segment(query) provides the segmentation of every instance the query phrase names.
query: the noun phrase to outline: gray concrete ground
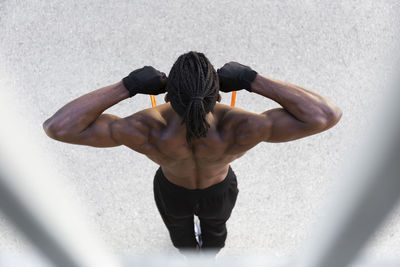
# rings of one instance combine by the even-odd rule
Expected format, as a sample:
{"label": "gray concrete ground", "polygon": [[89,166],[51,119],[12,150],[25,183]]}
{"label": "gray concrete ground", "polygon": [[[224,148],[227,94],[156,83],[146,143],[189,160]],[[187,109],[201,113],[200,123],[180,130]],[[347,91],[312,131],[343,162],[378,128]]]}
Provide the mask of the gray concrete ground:
{"label": "gray concrete ground", "polygon": [[[173,63],[180,54],[193,50],[205,53],[217,69],[230,60],[237,61],[250,66],[261,74],[308,88],[328,97],[342,108],[344,115],[338,125],[324,133],[288,143],[262,143],[231,164],[237,176],[240,191],[237,204],[228,223],[228,239],[221,255],[243,251],[260,251],[273,256],[292,256],[300,248],[320,207],[336,179],[335,172],[343,163],[343,157],[359,143],[359,138],[371,123],[365,113],[374,109],[374,99],[382,93],[381,88],[388,82],[395,45],[398,41],[400,5],[398,1],[226,1],[181,1],[45,1],[0,1],[0,89],[12,91],[18,112],[10,115],[15,117],[16,123],[24,124],[34,140],[52,157],[60,174],[70,180],[69,193],[87,207],[89,219],[99,228],[103,240],[117,253],[165,252],[178,253],[173,246],[153,200],[152,181],[157,165],[142,155],[123,147],[101,149],[60,143],[48,138],[42,130],[42,123],[64,104],[88,92],[118,81],[135,69],[149,64],[168,74]],[[386,255],[400,256],[400,205],[372,240],[365,253],[382,257]],[[4,218],[0,215],[0,250],[17,252],[29,248],[26,242]],[[275,102],[240,90],[236,105],[256,113],[279,106]],[[149,96],[138,95],[111,108],[106,111],[121,116],[126,116],[150,106]],[[223,103],[230,104],[230,95],[223,94]],[[157,96],[157,102],[162,103],[163,96]]]}

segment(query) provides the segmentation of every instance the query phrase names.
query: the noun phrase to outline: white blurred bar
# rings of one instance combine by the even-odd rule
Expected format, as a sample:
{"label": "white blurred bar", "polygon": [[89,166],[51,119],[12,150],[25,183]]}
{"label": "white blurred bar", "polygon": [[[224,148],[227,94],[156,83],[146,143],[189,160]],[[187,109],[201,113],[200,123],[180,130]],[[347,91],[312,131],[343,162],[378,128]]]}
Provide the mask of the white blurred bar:
{"label": "white blurred bar", "polygon": [[[339,181],[330,199],[321,211],[321,221],[316,222],[310,231],[310,238],[304,248],[299,253],[297,267],[341,267],[348,266],[357,256],[366,245],[369,239],[386,218],[398,201],[400,193],[400,82],[398,77],[400,72],[398,67],[394,72],[393,84],[389,86],[383,98],[376,101],[378,112],[373,114],[366,111],[365,116],[372,117],[369,131],[363,137],[362,146],[356,150],[343,161],[347,164],[344,169],[338,173]],[[352,116],[345,112],[343,116]],[[394,66],[399,67],[397,61]]]}
{"label": "white blurred bar", "polygon": [[[0,119],[1,123],[0,138],[0,209],[8,218],[13,225],[48,259],[57,267],[116,267],[121,265],[109,255],[89,225],[84,224],[88,221],[83,219],[84,212],[74,200],[72,196],[68,196],[62,189],[66,186],[61,184],[61,178],[52,167],[51,160],[39,147],[35,145],[35,141],[23,126],[29,118],[29,114],[24,118],[16,117],[12,114],[18,114],[10,103],[17,102],[4,94],[9,90],[0,84]],[[5,78],[0,72],[0,82],[4,82]]]}

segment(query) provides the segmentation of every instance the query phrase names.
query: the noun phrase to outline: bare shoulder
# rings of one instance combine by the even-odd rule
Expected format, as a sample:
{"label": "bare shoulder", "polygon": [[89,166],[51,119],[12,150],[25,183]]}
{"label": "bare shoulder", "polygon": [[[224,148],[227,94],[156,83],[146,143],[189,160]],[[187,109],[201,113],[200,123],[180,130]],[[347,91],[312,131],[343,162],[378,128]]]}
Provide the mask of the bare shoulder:
{"label": "bare shoulder", "polygon": [[130,123],[134,123],[132,124],[138,123],[153,129],[158,129],[161,127],[165,126],[167,123],[164,112],[160,109],[156,107],[157,108],[147,108],[136,113],[128,117],[126,117],[127,122]]}
{"label": "bare shoulder", "polygon": [[233,134],[233,143],[237,146],[241,146],[245,149],[249,149],[254,146],[263,141],[268,133],[267,129],[268,127],[266,118],[264,114],[259,114],[248,111],[241,108],[235,107],[226,106],[223,115],[221,119],[220,124],[221,133],[225,134],[229,132]]}
{"label": "bare shoulder", "polygon": [[155,148],[149,142],[151,133],[158,132],[153,130],[161,129],[167,123],[160,112],[156,109],[149,108],[137,112],[129,116],[123,118],[118,121],[118,123],[113,125],[113,134],[118,140],[122,144],[140,153],[146,154]]}

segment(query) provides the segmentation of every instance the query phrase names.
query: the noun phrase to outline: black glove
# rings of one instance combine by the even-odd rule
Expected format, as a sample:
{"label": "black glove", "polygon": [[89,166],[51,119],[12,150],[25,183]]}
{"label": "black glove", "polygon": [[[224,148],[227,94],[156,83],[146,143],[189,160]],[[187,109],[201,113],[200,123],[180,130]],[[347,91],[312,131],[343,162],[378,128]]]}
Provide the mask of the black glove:
{"label": "black glove", "polygon": [[139,93],[143,94],[155,95],[167,92],[166,89],[167,79],[166,74],[157,70],[151,66],[144,66],[143,68],[137,69],[133,71],[126,77],[122,79],[123,84],[129,92],[131,97]]}
{"label": "black glove", "polygon": [[249,67],[236,62],[230,61],[232,62],[227,63],[221,68],[217,70],[218,76],[219,76],[220,90],[224,92],[239,91],[237,90],[245,89],[251,93],[251,83],[256,78],[257,72],[253,70]]}

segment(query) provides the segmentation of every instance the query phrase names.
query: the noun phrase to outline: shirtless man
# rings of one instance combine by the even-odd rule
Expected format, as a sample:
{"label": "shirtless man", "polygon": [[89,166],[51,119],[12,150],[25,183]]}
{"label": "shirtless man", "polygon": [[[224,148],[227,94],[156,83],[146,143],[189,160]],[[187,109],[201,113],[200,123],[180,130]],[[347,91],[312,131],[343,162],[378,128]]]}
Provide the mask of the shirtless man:
{"label": "shirtless man", "polygon": [[[47,135],[56,140],[68,143],[98,147],[111,147],[123,145],[145,155],[160,166],[156,172],[153,183],[155,201],[163,221],[168,229],[173,245],[182,252],[199,247],[194,235],[193,215],[199,216],[202,235],[202,248],[217,253],[224,246],[227,235],[226,223],[235,204],[238,193],[236,176],[231,167],[230,163],[261,142],[287,142],[322,132],[334,126],[341,119],[342,111],[328,99],[310,90],[291,84],[263,76],[249,67],[236,62],[229,62],[216,72],[213,66],[203,53],[191,51],[178,57],[168,76],[150,66],[135,70],[119,82],[93,91],[70,102],[60,109],[50,118],[44,122],[43,127]],[[260,114],[218,103],[222,100],[219,91],[228,92],[242,89],[269,98],[279,103],[283,107],[268,110]],[[139,93],[156,95],[166,92],[165,104],[143,110],[125,118],[103,113],[108,108]]]}

